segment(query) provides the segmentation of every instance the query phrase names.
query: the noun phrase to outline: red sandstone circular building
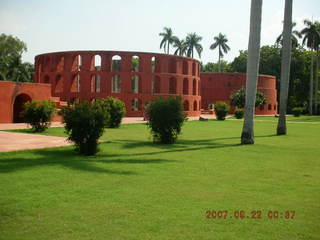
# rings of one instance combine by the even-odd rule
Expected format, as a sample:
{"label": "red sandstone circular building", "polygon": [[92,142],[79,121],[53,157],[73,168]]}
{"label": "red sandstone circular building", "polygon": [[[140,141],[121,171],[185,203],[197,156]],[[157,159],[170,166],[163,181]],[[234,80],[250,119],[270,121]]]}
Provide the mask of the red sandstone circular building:
{"label": "red sandstone circular building", "polygon": [[59,97],[63,101],[81,99],[91,100],[111,96],[121,99],[126,104],[127,116],[143,116],[143,105],[158,96],[173,96],[178,95],[182,97],[184,109],[189,116],[196,116],[200,115],[201,97],[199,93],[200,87],[200,81],[199,62],[193,59],[179,56],[151,53],[109,51],[69,51],[65,52],[59,52],[42,54],[35,57],[35,81],[38,83],[50,83],[52,87],[52,96]]}
{"label": "red sandstone circular building", "polygon": [[[226,102],[230,104],[230,96],[233,92],[242,88],[246,86],[246,74],[240,73],[201,73],[201,85],[202,109],[208,109],[208,104],[214,103],[218,101],[222,101]],[[255,113],[258,115],[275,115],[277,112],[277,102],[276,81],[276,77],[269,75],[258,75],[258,81],[257,90],[263,93],[267,100],[267,104],[256,108]]]}

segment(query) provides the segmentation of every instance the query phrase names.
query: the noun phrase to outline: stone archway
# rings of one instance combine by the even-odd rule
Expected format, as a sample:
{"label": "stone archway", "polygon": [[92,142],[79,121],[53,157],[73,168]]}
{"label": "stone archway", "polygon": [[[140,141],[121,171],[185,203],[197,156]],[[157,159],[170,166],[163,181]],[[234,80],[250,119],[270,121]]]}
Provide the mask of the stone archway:
{"label": "stone archway", "polygon": [[15,98],[13,106],[13,121],[14,123],[18,123],[23,122],[23,118],[20,115],[21,111],[22,113],[24,103],[25,103],[32,100],[30,96],[26,94],[20,94]]}

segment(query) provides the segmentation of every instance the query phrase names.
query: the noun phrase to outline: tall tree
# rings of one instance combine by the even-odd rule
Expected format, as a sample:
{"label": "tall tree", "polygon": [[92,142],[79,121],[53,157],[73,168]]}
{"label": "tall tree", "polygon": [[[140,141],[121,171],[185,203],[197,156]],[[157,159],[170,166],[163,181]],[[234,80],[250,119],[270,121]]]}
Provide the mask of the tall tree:
{"label": "tall tree", "polygon": [[0,80],[17,81],[32,81],[33,69],[33,65],[29,63],[23,63],[21,59],[21,54],[27,50],[26,44],[22,41],[16,37],[9,35],[1,34],[0,37]]}
{"label": "tall tree", "polygon": [[163,32],[159,33],[159,37],[160,35],[162,38],[160,45],[160,49],[163,48],[164,48],[164,52],[168,54],[169,54],[169,48],[170,44],[173,44],[174,40],[174,38],[173,33],[171,28],[165,27],[164,26]]}
{"label": "tall tree", "polygon": [[220,33],[219,34],[219,35],[214,37],[214,41],[215,41],[212,45],[211,43],[210,49],[213,50],[217,48],[218,46],[219,53],[218,68],[218,72],[221,72],[221,68],[220,63],[222,57],[223,59],[224,54],[223,53],[227,54],[226,53],[230,50],[230,48],[227,44],[228,40],[224,34]]}
{"label": "tall tree", "polygon": [[[315,85],[315,113],[317,116],[318,112],[318,105],[319,87],[319,63],[320,45],[320,41],[319,41],[315,48],[316,52],[316,68]],[[316,21],[315,24],[318,31],[320,34],[320,22],[318,21]]]}
{"label": "tall tree", "polygon": [[183,56],[185,54],[186,50],[186,43],[184,39],[180,40],[178,37],[174,37],[173,45],[176,49],[174,53],[176,55]]}
{"label": "tall tree", "polygon": [[200,42],[202,39],[202,37],[197,35],[196,33],[191,33],[187,35],[186,40],[186,52],[188,57],[192,57],[193,59],[194,53],[194,48],[195,48],[197,52],[199,57],[201,58],[201,54],[203,49],[202,44],[201,46]]}
{"label": "tall tree", "polygon": [[313,50],[315,50],[317,45],[318,42],[319,44],[320,38],[320,33],[319,33],[315,23],[307,19],[303,21],[306,26],[301,32],[302,35],[304,35],[303,41],[303,45],[307,44],[308,49],[309,47],[311,51],[311,61],[310,74],[309,103],[308,110],[310,115],[314,114],[313,113],[313,90],[314,62],[314,57]]}
{"label": "tall tree", "polygon": [[283,45],[282,50],[281,71],[280,94],[280,99],[279,116],[277,130],[277,135],[286,135],[287,131],[286,126],[286,115],[288,95],[289,84],[290,70],[291,55],[292,41],[292,0],[285,0],[284,20],[283,29]]}
{"label": "tall tree", "polygon": [[[302,38],[301,32],[297,31],[298,30],[293,30],[293,29],[296,25],[296,22],[292,22],[292,30],[291,36],[292,44],[292,48],[297,48],[299,44],[298,39]],[[278,45],[276,46],[283,45],[283,35],[282,33],[277,37],[276,41],[276,45]]]}
{"label": "tall tree", "polygon": [[244,121],[241,138],[241,144],[254,144],[254,112],[256,99],[257,86],[257,82],[259,66],[260,41],[261,33],[261,24],[262,4],[262,0],[251,0],[250,21],[250,29],[248,49],[247,75],[246,78],[246,97],[245,112]]}

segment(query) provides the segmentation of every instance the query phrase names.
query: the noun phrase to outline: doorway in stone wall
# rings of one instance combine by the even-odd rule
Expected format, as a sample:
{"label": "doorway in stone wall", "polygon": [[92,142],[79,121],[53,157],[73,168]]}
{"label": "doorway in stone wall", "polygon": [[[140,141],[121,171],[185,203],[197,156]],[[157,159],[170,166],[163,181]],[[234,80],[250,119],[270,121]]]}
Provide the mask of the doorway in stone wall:
{"label": "doorway in stone wall", "polygon": [[23,111],[23,107],[25,103],[32,100],[30,96],[26,94],[20,94],[15,98],[13,106],[13,122],[15,123],[19,123],[24,122],[22,117],[21,116],[21,112]]}

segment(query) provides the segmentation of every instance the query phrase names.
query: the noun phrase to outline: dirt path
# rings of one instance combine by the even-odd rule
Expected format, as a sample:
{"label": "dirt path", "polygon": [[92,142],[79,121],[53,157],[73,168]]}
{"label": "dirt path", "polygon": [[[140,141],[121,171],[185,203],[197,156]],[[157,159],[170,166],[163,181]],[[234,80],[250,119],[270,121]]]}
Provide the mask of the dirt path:
{"label": "dirt path", "polygon": [[10,132],[6,132],[0,131],[0,152],[5,152],[18,150],[35,149],[48,148],[52,147],[65,146],[71,145],[71,143],[67,142],[66,138],[62,137],[46,136],[42,135],[30,134]]}

